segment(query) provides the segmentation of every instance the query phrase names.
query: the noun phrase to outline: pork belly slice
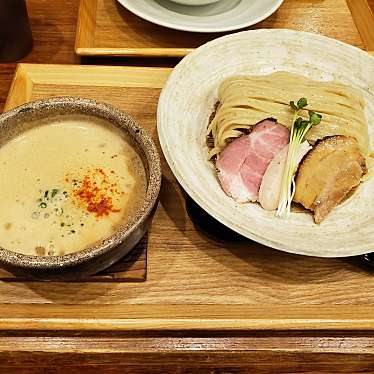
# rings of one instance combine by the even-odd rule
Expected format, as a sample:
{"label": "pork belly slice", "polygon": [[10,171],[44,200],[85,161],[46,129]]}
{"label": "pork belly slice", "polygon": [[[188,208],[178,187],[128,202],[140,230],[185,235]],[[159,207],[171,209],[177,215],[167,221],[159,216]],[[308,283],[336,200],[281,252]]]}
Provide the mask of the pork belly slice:
{"label": "pork belly slice", "polygon": [[249,135],[244,135],[236,139],[225,148],[218,157],[216,164],[218,178],[224,191],[236,201],[241,202],[257,201],[260,187],[263,176],[270,162],[289,142],[289,130],[274,120],[267,119],[257,124]]}
{"label": "pork belly slice", "polygon": [[335,207],[342,202],[349,192],[359,185],[361,178],[366,171],[366,166],[365,159],[361,153],[358,143],[354,138],[343,136],[332,136],[321,141],[308,153],[299,168],[296,180],[296,191],[293,200],[301,204],[314,213],[314,221],[318,223],[322,222],[331,211]]}

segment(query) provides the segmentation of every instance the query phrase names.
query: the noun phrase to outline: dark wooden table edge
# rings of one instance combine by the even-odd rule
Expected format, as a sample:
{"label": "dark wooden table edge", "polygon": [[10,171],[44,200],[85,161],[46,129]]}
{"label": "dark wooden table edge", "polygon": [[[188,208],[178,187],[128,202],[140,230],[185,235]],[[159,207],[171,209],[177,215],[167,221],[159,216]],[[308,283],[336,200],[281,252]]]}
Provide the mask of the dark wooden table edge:
{"label": "dark wooden table edge", "polygon": [[175,336],[159,336],[152,332],[136,336],[118,336],[110,334],[99,336],[80,336],[78,332],[75,336],[47,336],[42,334],[30,336],[24,333],[18,336],[0,335],[0,367],[41,367],[57,365],[61,368],[73,365],[97,365],[102,368],[137,366],[143,365],[147,367],[173,367],[178,366],[194,368],[198,366],[205,367],[251,367],[259,369],[276,369],[278,373],[302,365],[303,369],[311,371],[328,370],[328,372],[354,372],[359,371],[374,372],[374,334],[351,337],[331,336],[321,333],[313,336],[302,334],[291,336],[286,335],[280,336],[269,333],[245,334],[241,336],[230,335],[212,336],[208,334],[190,334]]}

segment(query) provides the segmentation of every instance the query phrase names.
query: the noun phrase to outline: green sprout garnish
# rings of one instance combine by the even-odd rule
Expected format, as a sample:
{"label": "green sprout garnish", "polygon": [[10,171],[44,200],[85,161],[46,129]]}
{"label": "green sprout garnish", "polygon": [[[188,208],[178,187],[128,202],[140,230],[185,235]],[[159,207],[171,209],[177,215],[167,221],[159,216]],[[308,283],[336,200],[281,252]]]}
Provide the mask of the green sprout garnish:
{"label": "green sprout garnish", "polygon": [[290,103],[289,104],[294,111],[297,112],[308,105],[307,103],[307,99],[305,98],[300,98],[295,106],[294,101],[290,101]]}
{"label": "green sprout garnish", "polygon": [[297,158],[301,145],[305,139],[306,134],[312,126],[318,125],[322,119],[321,115],[312,111],[308,110],[309,119],[305,120],[299,116],[299,112],[308,105],[307,98],[300,98],[295,105],[295,101],[290,101],[289,105],[294,111],[293,121],[290,134],[290,139],[285,167],[283,174],[281,185],[281,191],[277,211],[277,215],[283,217],[283,216],[288,217],[290,213],[292,200],[295,193],[295,182],[294,177],[298,166],[297,162]]}

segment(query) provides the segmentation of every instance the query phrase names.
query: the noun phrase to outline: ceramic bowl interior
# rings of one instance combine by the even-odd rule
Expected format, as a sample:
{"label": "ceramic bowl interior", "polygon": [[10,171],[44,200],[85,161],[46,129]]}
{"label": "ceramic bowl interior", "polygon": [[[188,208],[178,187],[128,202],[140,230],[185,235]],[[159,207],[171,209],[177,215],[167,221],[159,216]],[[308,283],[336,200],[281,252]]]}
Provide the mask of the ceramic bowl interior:
{"label": "ceramic bowl interior", "polygon": [[[113,234],[90,247],[71,254],[59,256],[32,256],[16,253],[0,247],[0,262],[16,269],[39,271],[60,271],[66,268],[72,268],[103,257],[123,242],[131,237],[132,247],[141,239],[137,233],[141,227],[141,234],[147,220],[153,211],[158,198],[161,182],[161,170],[159,156],[155,144],[145,130],[141,128],[133,118],[118,109],[106,104],[87,99],[74,97],[61,97],[31,102],[16,108],[0,116],[0,146],[36,124],[38,119],[52,118],[57,115],[63,115],[82,114],[97,118],[103,119],[124,133],[132,142],[141,157],[146,170],[148,183],[145,197],[130,220],[119,226]],[[111,262],[107,257],[105,260],[96,261],[97,270]]]}
{"label": "ceramic bowl interior", "polygon": [[198,6],[210,4],[220,1],[222,0],[169,0],[179,4],[193,6]]}

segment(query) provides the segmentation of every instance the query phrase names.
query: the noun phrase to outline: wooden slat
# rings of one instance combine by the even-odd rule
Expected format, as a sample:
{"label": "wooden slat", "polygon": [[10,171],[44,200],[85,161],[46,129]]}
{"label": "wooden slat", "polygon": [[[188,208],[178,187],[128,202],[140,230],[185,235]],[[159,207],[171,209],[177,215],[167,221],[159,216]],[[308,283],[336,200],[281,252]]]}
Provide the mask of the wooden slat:
{"label": "wooden slat", "polygon": [[[83,56],[137,56],[182,57],[192,50],[208,41],[223,35],[215,33],[206,34],[185,32],[173,30],[155,25],[140,18],[128,11],[115,0],[81,0],[76,45],[76,54]],[[268,28],[286,28],[323,34],[362,48],[365,46],[357,29],[345,0],[326,0],[316,3],[308,1],[285,0],[277,12],[262,22],[249,29]],[[95,35],[94,39],[90,36],[88,41],[82,35]]]}
{"label": "wooden slat", "polygon": [[168,68],[136,67],[137,66],[119,67],[115,69],[110,66],[90,66],[84,65],[71,67],[70,65],[50,65],[46,64],[40,65],[29,64],[27,70],[27,74],[32,81],[36,81],[40,85],[45,84],[49,84],[52,80],[54,85],[68,85],[73,84],[79,86],[92,86],[94,75],[94,87],[133,87],[156,88],[161,89],[170,73],[172,69]]}
{"label": "wooden slat", "polygon": [[79,7],[77,29],[76,34],[75,49],[78,50],[80,44],[91,48],[94,46],[96,23],[97,5],[97,0],[85,0],[80,2]]}
{"label": "wooden slat", "polygon": [[359,32],[367,50],[374,50],[374,16],[371,8],[369,5],[367,0],[347,0],[348,5],[352,14],[354,20]]}
{"label": "wooden slat", "polygon": [[87,305],[83,308],[79,305],[47,305],[33,305],[14,304],[10,305],[0,305],[0,331],[14,330],[106,331],[126,331],[199,330],[203,331],[248,330],[296,330],[374,330],[374,316],[372,306],[338,306],[334,305],[298,306],[290,307],[279,305],[275,308],[263,307],[255,307],[247,305],[189,305],[182,304],[154,305]]}
{"label": "wooden slat", "polygon": [[23,65],[19,64],[17,67],[8,95],[7,100],[5,104],[5,108],[12,108],[20,105],[28,101],[32,94],[33,82],[30,75],[24,71]]}
{"label": "wooden slat", "polygon": [[[371,334],[354,337],[330,336],[326,338],[320,335],[312,336],[303,339],[297,336],[257,334],[256,336],[225,336],[221,337],[187,336],[170,337],[146,335],[137,337],[125,336],[82,337],[48,336],[0,336],[0,362],[2,374],[15,374],[18,367],[21,373],[33,374],[48,373],[94,374],[101,373],[163,374],[168,373],[190,374],[198,372],[203,374],[222,373],[257,373],[262,374],[277,373],[301,373],[305,374],[328,373],[372,373],[374,369],[374,338]],[[9,347],[16,347],[16,351]]]}
{"label": "wooden slat", "polygon": [[5,111],[26,102],[30,101],[32,93],[33,83],[37,81],[38,85],[48,84],[52,81],[54,85],[72,85],[90,87],[92,84],[93,75],[95,78],[95,87],[133,87],[156,88],[161,89],[170,73],[171,68],[165,68],[124,67],[117,67],[114,69],[110,66],[98,66],[60,65],[36,64],[19,64],[4,108]]}

